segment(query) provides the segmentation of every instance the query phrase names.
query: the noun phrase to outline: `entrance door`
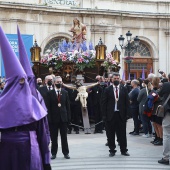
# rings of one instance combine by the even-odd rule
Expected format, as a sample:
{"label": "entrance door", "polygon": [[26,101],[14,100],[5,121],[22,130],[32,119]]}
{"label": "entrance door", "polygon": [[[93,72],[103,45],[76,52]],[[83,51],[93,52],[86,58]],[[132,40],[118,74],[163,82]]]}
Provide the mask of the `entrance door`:
{"label": "entrance door", "polygon": [[150,70],[153,70],[153,63],[152,58],[134,58],[133,62],[130,65],[130,75],[128,75],[128,65],[126,62],[125,65],[126,79],[127,81],[130,77],[131,80],[134,79],[142,78],[142,73],[144,69],[144,78],[148,78],[147,77],[150,72]]}

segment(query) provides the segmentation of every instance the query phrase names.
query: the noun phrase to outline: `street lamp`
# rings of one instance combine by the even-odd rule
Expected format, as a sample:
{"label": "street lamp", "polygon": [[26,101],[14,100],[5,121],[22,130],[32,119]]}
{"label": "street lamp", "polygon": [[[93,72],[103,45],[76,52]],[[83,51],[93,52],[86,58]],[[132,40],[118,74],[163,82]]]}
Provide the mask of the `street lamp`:
{"label": "street lamp", "polygon": [[131,44],[132,36],[132,32],[131,34],[129,30],[126,34],[127,39],[127,43],[128,42],[126,46],[124,46],[124,41],[125,37],[124,39],[123,35],[119,35],[121,36],[117,39],[119,39],[119,44],[121,47],[121,49],[125,49],[128,53],[128,56],[124,58],[126,63],[128,64],[128,77],[130,74],[130,65],[133,60],[133,57],[130,56],[131,52],[131,50],[136,49],[137,49],[137,48],[139,45],[140,40],[137,35],[134,39],[134,45]]}

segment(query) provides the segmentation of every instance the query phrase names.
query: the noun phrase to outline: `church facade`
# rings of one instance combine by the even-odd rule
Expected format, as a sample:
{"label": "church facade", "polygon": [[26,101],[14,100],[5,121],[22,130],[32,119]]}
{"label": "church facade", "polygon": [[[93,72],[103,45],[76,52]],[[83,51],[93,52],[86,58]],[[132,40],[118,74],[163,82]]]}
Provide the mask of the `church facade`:
{"label": "church facade", "polygon": [[[0,24],[6,34],[16,34],[16,29],[18,25],[22,34],[26,34],[33,35],[34,39],[36,39],[38,44],[42,50],[42,55],[48,49],[56,48],[62,39],[72,39],[72,33],[68,31],[73,25],[73,19],[77,17],[82,23],[86,25],[87,29],[86,39],[94,44],[94,46],[98,44],[100,37],[107,48],[107,52],[111,52],[116,44],[121,53],[120,67],[121,66],[120,74],[128,70],[128,65],[124,59],[128,52],[120,47],[118,38],[123,35],[125,39],[125,46],[127,44],[126,34],[129,30],[132,34],[132,43],[133,45],[133,40],[137,35],[140,39],[140,43],[138,49],[132,50],[130,55],[134,57],[134,61],[130,64],[131,72],[130,76],[134,78],[141,77],[143,67],[144,68],[146,77],[151,71],[159,76],[158,69],[170,74],[170,66],[169,68],[170,60],[170,1],[158,0],[82,0],[24,0],[4,0],[0,2]],[[126,79],[129,77],[126,74]]]}

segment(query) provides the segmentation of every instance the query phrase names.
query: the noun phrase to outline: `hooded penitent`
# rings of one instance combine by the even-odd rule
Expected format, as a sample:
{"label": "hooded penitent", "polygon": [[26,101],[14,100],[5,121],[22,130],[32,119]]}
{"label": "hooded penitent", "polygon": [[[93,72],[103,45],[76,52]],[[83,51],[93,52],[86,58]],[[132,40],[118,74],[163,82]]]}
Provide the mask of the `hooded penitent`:
{"label": "hooded penitent", "polygon": [[[31,93],[31,91],[27,80],[27,76],[20,63],[4,33],[1,27],[0,28],[0,46],[3,60],[5,69],[6,83],[5,87],[1,95],[0,96],[0,127],[1,129],[19,126],[31,123],[35,121],[37,121],[44,117],[47,113]],[[20,82],[21,78],[22,79],[24,80]]]}
{"label": "hooded penitent", "polygon": [[34,74],[31,68],[30,62],[29,62],[25,47],[21,36],[19,28],[17,27],[18,40],[19,56],[20,62],[28,78],[28,82],[33,96],[39,101],[45,110],[46,110],[46,105],[45,107],[44,101],[40,93],[39,92],[38,90],[37,92],[36,85],[36,79]]}

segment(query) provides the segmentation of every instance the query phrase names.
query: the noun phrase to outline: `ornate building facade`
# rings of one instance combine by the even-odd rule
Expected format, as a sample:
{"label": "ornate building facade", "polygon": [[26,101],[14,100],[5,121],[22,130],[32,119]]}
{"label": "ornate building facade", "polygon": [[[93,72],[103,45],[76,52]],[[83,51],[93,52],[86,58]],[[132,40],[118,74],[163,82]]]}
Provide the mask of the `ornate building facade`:
{"label": "ornate building facade", "polygon": [[[140,45],[137,50],[131,51],[131,56],[134,56],[134,60],[131,64],[131,77],[140,77],[142,73],[142,69],[145,68],[145,75],[149,74],[150,70],[157,74],[159,68],[160,69],[167,73],[170,73],[170,66],[169,68],[170,60],[170,1],[158,0],[24,0],[4,0],[0,2],[0,24],[6,34],[16,34],[16,27],[18,25],[22,34],[31,34],[37,41],[42,50],[42,54],[49,48],[54,48],[64,38],[71,39],[73,34],[69,31],[73,24],[73,19],[76,17],[87,26],[87,35],[86,37],[88,41],[92,41],[94,45],[97,45],[101,36],[103,42],[107,47],[107,51],[111,52],[116,44],[121,53],[121,67],[120,74],[123,70],[127,71],[128,67],[126,63],[123,59],[127,54],[126,50],[121,50],[119,45],[118,37],[123,34],[125,38],[128,30],[132,33],[132,39],[139,35],[140,41]],[[124,42],[126,43],[126,37]]]}

